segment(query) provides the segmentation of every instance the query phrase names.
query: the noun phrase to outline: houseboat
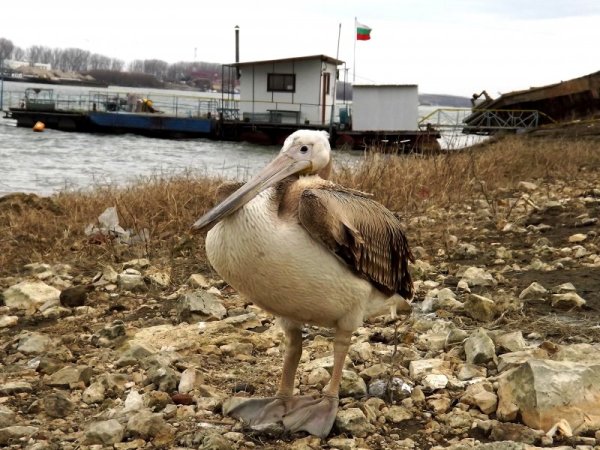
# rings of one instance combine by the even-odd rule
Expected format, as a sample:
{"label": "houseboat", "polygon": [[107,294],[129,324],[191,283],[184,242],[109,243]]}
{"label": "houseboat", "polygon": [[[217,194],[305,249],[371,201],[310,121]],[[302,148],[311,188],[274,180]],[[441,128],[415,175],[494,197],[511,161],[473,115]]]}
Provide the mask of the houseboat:
{"label": "houseboat", "polygon": [[202,137],[221,140],[237,140],[265,144],[280,144],[290,134],[301,127],[329,131],[333,147],[347,146],[358,150],[377,146],[384,151],[407,151],[439,148],[437,130],[418,130],[418,89],[416,85],[354,85],[354,101],[342,104],[336,101],[336,87],[338,68],[344,62],[323,54],[281,59],[234,63],[222,66],[222,98],[212,99],[191,98],[181,99],[176,97],[160,101],[153,97],[141,98],[132,94],[114,94],[107,92],[91,92],[77,102],[64,105],[49,95],[47,100],[41,101],[42,90],[26,91],[23,103],[9,108],[5,115],[17,120],[17,125],[30,127],[38,121],[44,122],[47,127],[70,131],[117,133],[127,132],[160,137]]}

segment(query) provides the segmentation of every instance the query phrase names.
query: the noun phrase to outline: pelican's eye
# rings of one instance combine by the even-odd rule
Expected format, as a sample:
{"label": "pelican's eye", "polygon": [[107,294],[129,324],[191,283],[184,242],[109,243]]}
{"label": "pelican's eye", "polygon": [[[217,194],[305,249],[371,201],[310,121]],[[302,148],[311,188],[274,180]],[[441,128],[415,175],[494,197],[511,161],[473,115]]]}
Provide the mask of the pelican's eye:
{"label": "pelican's eye", "polygon": [[308,147],[305,145],[304,145],[300,148],[300,152],[302,153],[306,153],[308,151]]}

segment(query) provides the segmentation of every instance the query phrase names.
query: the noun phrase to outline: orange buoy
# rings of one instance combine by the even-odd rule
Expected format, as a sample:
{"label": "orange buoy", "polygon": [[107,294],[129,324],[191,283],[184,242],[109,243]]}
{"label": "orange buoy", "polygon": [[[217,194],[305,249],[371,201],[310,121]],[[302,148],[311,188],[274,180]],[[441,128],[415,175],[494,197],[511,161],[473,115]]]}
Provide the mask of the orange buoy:
{"label": "orange buoy", "polygon": [[33,131],[36,132],[40,132],[44,131],[45,127],[45,125],[43,122],[39,121],[37,121],[33,127]]}

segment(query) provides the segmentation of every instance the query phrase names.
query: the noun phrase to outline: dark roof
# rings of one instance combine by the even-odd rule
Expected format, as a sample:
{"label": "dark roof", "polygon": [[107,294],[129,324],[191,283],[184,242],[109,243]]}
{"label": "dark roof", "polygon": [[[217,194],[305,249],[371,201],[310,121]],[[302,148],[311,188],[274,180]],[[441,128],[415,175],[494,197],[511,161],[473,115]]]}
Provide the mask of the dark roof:
{"label": "dark roof", "polygon": [[304,61],[314,59],[318,59],[325,62],[337,65],[343,64],[345,62],[335,58],[324,55],[313,55],[307,56],[286,58],[278,59],[257,61],[245,62],[233,63],[229,65],[241,67],[244,66],[262,64],[278,63],[283,62],[289,62]]}

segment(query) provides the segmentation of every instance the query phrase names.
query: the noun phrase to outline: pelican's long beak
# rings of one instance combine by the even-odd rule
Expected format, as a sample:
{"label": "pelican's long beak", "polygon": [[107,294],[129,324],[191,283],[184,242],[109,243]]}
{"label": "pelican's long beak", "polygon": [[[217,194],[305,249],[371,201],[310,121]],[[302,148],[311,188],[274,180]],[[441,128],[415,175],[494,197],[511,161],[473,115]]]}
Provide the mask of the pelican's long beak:
{"label": "pelican's long beak", "polygon": [[304,172],[313,165],[309,160],[296,160],[287,154],[283,153],[279,155],[253,178],[215,207],[206,213],[192,225],[192,230],[199,231],[208,228],[227,216],[233,213],[242,207],[263,190],[292,175]]}

